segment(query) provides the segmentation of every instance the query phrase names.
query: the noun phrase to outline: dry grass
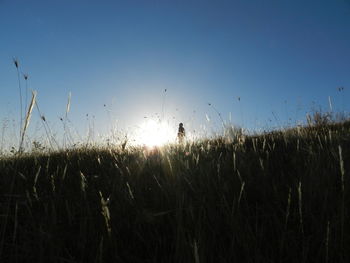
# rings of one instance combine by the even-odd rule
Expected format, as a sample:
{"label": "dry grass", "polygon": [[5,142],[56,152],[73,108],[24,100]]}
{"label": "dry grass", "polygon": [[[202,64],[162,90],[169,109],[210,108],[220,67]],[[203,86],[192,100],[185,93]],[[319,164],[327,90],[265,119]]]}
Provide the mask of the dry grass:
{"label": "dry grass", "polygon": [[36,92],[34,91],[33,90],[32,95],[31,102],[30,102],[27,113],[26,113],[24,125],[21,134],[21,139],[19,148],[19,152],[22,152],[23,150],[23,144],[25,136],[25,134],[30,122],[32,111],[36,102]]}
{"label": "dry grass", "polygon": [[0,262],[7,262],[336,262],[350,262],[349,210],[350,198],[349,192],[350,122],[336,124],[290,129],[286,131],[269,133],[258,136],[247,136],[244,141],[227,143],[225,138],[202,141],[184,145],[172,145],[151,151],[138,148],[84,148],[57,152],[24,154],[20,157],[3,158],[0,162]]}

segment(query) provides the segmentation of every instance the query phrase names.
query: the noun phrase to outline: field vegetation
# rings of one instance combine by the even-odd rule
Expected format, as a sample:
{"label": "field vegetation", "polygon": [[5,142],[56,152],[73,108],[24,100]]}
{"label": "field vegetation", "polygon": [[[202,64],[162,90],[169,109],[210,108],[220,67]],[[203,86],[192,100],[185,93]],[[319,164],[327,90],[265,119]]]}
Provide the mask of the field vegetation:
{"label": "field vegetation", "polygon": [[209,140],[200,140],[180,145],[169,145],[152,149],[122,145],[115,147],[83,147],[71,150],[22,152],[12,156],[2,156],[0,160],[0,262],[225,262],[350,262],[350,220],[349,216],[350,198],[350,121],[339,122],[319,121],[315,119],[306,126],[248,136],[222,137]]}

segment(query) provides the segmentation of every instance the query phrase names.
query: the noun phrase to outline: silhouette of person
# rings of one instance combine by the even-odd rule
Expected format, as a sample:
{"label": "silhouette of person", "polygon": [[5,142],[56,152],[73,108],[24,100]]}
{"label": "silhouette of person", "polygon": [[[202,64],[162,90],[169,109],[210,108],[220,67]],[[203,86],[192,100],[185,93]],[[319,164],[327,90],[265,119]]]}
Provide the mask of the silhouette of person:
{"label": "silhouette of person", "polygon": [[183,127],[183,123],[179,123],[178,134],[178,139],[179,143],[183,143],[185,136],[185,128]]}

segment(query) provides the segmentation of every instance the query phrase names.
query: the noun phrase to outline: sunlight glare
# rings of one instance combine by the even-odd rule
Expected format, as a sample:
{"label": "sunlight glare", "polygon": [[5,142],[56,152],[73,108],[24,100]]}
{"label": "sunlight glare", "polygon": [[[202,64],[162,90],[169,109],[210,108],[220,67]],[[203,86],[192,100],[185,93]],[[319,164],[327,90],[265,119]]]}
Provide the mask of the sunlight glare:
{"label": "sunlight glare", "polygon": [[141,124],[139,129],[136,134],[135,143],[139,145],[144,145],[150,147],[161,146],[170,142],[174,141],[174,137],[176,133],[167,123],[157,121],[150,119]]}

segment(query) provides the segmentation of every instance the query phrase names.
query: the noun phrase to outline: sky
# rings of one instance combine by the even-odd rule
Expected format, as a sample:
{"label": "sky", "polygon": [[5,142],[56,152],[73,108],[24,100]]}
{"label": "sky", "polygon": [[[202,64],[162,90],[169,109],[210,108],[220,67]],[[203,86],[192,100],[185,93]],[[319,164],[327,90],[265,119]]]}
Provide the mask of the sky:
{"label": "sky", "polygon": [[[37,90],[37,103],[52,132],[58,136],[64,132],[64,125],[60,118],[64,117],[68,97],[71,92],[71,105],[66,124],[79,135],[108,136],[111,130],[129,133],[141,126],[146,118],[160,118],[168,122],[175,131],[179,122],[183,122],[188,131],[208,133],[219,130],[223,121],[254,131],[283,127],[305,122],[307,113],[317,110],[329,111],[331,102],[333,111],[349,112],[350,86],[350,0],[230,0],[161,0],[94,1],[90,0],[31,0],[0,0],[0,105],[1,137],[16,137],[20,116],[19,88],[16,69],[12,58],[19,60],[23,98],[26,90]],[[30,131],[34,137],[43,134],[45,130],[39,115],[34,108]],[[21,74],[29,74],[27,85]]]}

